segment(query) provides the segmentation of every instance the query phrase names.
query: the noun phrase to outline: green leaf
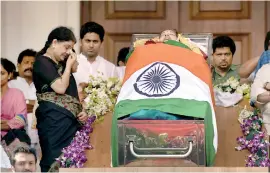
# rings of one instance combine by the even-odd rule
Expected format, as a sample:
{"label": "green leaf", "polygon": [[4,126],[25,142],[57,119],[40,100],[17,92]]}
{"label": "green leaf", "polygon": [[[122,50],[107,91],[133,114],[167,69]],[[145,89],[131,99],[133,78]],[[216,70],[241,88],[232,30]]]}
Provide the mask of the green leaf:
{"label": "green leaf", "polygon": [[66,161],[66,164],[65,164],[67,168],[71,167],[72,163],[71,159],[69,157]]}
{"label": "green leaf", "polygon": [[263,154],[260,148],[257,153],[257,154],[259,157],[260,159],[263,155]]}

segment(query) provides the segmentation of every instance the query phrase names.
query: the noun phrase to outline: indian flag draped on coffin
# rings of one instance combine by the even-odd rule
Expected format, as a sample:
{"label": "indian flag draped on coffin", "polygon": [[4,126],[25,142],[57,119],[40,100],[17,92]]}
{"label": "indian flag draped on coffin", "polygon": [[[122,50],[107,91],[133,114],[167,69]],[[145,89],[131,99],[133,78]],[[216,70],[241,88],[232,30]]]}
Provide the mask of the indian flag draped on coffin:
{"label": "indian flag draped on coffin", "polygon": [[146,109],[156,110],[167,113],[187,116],[204,119],[205,123],[206,161],[207,166],[212,166],[214,162],[215,156],[217,149],[217,131],[215,114],[213,105],[214,101],[210,69],[204,58],[200,55],[192,51],[178,42],[173,41],[169,41],[165,43],[152,44],[136,47],[129,57],[122,88],[119,94],[113,117],[111,137],[112,163],[113,167],[118,166],[118,149],[117,144],[118,140],[117,131],[117,120],[140,110]]}

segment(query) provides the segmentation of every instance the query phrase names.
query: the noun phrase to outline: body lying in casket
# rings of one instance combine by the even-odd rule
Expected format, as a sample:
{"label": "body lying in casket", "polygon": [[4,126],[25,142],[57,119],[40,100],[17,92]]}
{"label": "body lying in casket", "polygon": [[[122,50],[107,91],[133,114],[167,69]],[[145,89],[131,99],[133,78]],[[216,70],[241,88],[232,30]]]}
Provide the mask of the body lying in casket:
{"label": "body lying in casket", "polygon": [[210,166],[213,164],[217,147],[216,121],[213,109],[213,96],[211,86],[211,74],[207,63],[202,55],[193,51],[180,42],[170,41],[165,43],[149,44],[137,47],[129,54],[123,86],[120,92],[113,116],[111,145],[113,166],[145,166],[149,167],[154,166]]}

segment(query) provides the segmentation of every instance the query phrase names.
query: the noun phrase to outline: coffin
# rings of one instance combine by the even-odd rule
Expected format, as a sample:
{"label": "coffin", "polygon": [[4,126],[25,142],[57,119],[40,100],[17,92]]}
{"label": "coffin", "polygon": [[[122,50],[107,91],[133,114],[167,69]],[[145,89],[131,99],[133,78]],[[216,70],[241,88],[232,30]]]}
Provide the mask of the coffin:
{"label": "coffin", "polygon": [[[196,43],[189,44],[183,37],[183,42],[170,40],[163,43],[158,42],[146,45],[142,42],[138,41],[135,48],[131,47],[131,51],[128,56],[125,75],[123,83],[114,111],[112,123],[111,137],[112,167],[125,166],[140,166],[153,167],[162,166],[167,167],[176,166],[180,167],[191,166],[211,166],[213,165],[217,147],[217,132],[215,114],[213,107],[213,97],[210,69],[202,54],[190,48],[195,45],[200,45],[205,48],[207,54],[209,54],[208,49],[212,40],[212,34],[182,34],[191,40]],[[134,34],[131,41],[152,37],[155,35],[138,34]],[[172,139],[176,143],[172,145]]]}

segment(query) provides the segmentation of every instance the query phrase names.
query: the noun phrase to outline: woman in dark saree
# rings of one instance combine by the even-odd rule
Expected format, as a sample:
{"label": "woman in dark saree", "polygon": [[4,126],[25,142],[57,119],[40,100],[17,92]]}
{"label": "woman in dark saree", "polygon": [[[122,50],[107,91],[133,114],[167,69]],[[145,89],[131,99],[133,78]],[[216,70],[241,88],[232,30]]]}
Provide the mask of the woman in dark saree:
{"label": "woman in dark saree", "polygon": [[43,172],[48,172],[51,166],[61,154],[62,149],[70,144],[78,129],[87,119],[87,114],[83,110],[79,100],[77,88],[75,80],[72,74],[72,67],[76,62],[76,54],[71,51],[76,41],[75,37],[72,31],[65,27],[58,27],[52,31],[49,35],[44,48],[39,52],[33,67],[33,81],[35,85],[39,106],[36,111],[38,135],[39,135],[40,144],[42,151],[42,158],[40,162],[41,170]]}

